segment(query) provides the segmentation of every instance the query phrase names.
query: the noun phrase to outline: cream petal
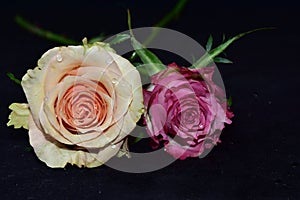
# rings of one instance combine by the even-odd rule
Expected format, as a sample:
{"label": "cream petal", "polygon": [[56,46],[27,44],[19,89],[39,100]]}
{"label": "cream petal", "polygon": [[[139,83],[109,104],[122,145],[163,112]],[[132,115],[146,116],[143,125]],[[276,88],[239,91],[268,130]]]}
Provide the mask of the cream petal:
{"label": "cream petal", "polygon": [[21,128],[28,129],[28,118],[30,113],[28,104],[24,103],[12,103],[9,107],[10,110],[12,110],[11,114],[9,116],[9,121],[7,124],[7,126],[9,126],[13,125],[15,129],[16,128]]}
{"label": "cream petal", "polygon": [[[66,77],[63,82],[63,90],[62,88],[58,88],[54,91],[57,92],[56,94],[50,94],[49,93],[49,97],[52,97],[58,96],[58,101],[60,101],[65,93],[67,89],[69,89],[72,85],[81,84],[85,84],[90,85],[91,91],[89,91],[93,93],[95,92],[96,93],[104,99],[107,104],[107,113],[105,121],[103,122],[99,128],[100,128],[103,130],[105,130],[112,122],[112,116],[114,105],[114,99],[104,93],[102,93],[96,89],[98,86],[98,84],[92,81],[91,80],[89,77],[80,76],[78,77]],[[53,105],[55,100],[52,98],[52,102],[48,104],[49,106]],[[108,79],[104,77],[103,77],[103,79]],[[59,94],[57,95],[56,95],[57,93]]]}
{"label": "cream petal", "polygon": [[130,102],[131,104],[132,98],[132,88],[130,83],[121,75],[121,76],[110,70],[110,68],[106,68],[108,69],[103,69],[99,70],[99,68],[97,73],[95,69],[94,68],[94,72],[89,72],[81,76],[84,77],[89,78],[89,79],[101,82],[107,89],[109,93],[113,94],[113,97],[112,95],[110,96],[114,99],[115,105],[113,115],[113,121],[110,123],[113,123],[119,120],[127,112]]}
{"label": "cream petal", "polygon": [[[83,58],[84,48],[81,46],[71,46],[67,47],[56,47],[47,51],[47,52],[42,55],[38,62],[38,66],[33,70],[29,69],[23,77],[21,83],[27,99],[34,120],[39,128],[41,128],[39,121],[39,113],[42,103],[47,92],[51,90],[59,81],[65,74],[65,73],[69,71],[80,64]],[[57,60],[58,53],[61,56],[62,60],[60,61]]]}
{"label": "cream petal", "polygon": [[137,122],[139,120],[144,107],[143,100],[143,96],[141,78],[139,73],[133,65],[127,60],[120,56],[116,54],[110,53],[114,60],[120,68],[121,71],[123,75],[122,77],[131,85],[132,92],[133,94],[132,101],[129,107],[129,112],[131,117],[133,121]]}
{"label": "cream petal", "polygon": [[39,112],[42,105],[43,100],[45,96],[45,90],[43,86],[44,86],[48,64],[51,60],[53,60],[59,50],[58,46],[46,52],[38,62],[38,67],[32,70],[30,68],[27,72],[23,77],[21,83],[28,102],[32,115],[33,118],[38,127],[41,128],[41,126],[39,120]]}
{"label": "cream petal", "polygon": [[[47,64],[47,75],[45,81],[43,85],[45,87],[45,91],[46,93],[54,88],[66,74],[74,69],[78,68],[81,64],[83,59],[84,59],[84,47],[82,46],[70,46],[66,47],[59,47],[59,49],[57,53]],[[60,55],[62,60],[59,62],[57,59],[57,55]]]}
{"label": "cream petal", "polygon": [[88,167],[88,168],[100,166],[116,154],[119,150],[123,142],[118,143],[114,145],[114,149],[109,145],[103,148],[91,151],[71,150],[67,148],[63,145],[59,143],[52,138],[48,136],[43,134],[34,122],[31,116],[29,118],[29,133],[30,143],[34,150],[38,158],[52,168],[61,168],[65,167],[67,163],[81,167]]}
{"label": "cream petal", "polygon": [[139,74],[137,70],[132,65],[129,61],[116,54],[114,54],[110,53],[114,60],[120,67],[120,69],[123,75],[122,78],[126,80],[128,82],[127,83],[131,85],[132,93],[132,100],[127,111],[124,115],[124,120],[122,124],[120,122],[118,125],[121,131],[117,138],[113,142],[117,142],[122,140],[133,130],[136,125],[136,122],[140,119],[141,115],[144,111],[143,97],[141,79]]}
{"label": "cream petal", "polygon": [[[88,71],[87,73],[82,75],[82,77],[89,78],[89,79],[101,82],[106,87],[107,85],[108,92],[115,94],[112,98],[114,99],[114,109],[112,115],[114,120],[109,123],[112,124],[116,122],[125,115],[132,102],[133,97],[132,92],[133,91],[131,85],[127,80],[131,78],[130,77],[124,78],[124,76],[118,77],[120,75],[113,73],[115,72],[111,72],[109,68],[103,71],[101,70],[103,69],[96,71],[93,67],[93,72]],[[126,76],[129,76],[131,72],[132,74],[133,72],[133,77],[135,76],[139,76],[138,72],[133,67],[130,72],[128,70]],[[134,93],[136,96],[138,92],[142,93],[141,91],[141,87],[139,87]],[[137,114],[136,113],[134,118],[138,118],[137,121],[140,117],[141,113]],[[112,84],[113,80],[108,78],[111,77],[115,77],[115,82],[116,83]],[[81,70],[80,74],[88,68],[89,67],[86,67]],[[142,98],[140,102],[141,102],[140,106],[143,106],[142,100]],[[139,95],[141,96],[135,98],[139,98],[143,95]],[[109,113],[108,116],[110,116],[111,115]],[[138,79],[139,81],[140,83],[140,79]],[[138,80],[137,82],[134,83],[138,83]]]}
{"label": "cream petal", "polygon": [[129,108],[132,101],[133,95],[132,96],[133,91],[131,85],[122,77],[120,77],[118,81],[115,84],[114,91],[115,89],[115,103],[113,117],[113,123],[117,121],[122,117],[125,115]]}
{"label": "cream petal", "polygon": [[123,118],[124,119],[120,122],[115,124],[114,126],[118,126],[116,127],[120,130],[118,134],[118,135],[113,142],[117,143],[121,141],[127,136],[129,135],[131,131],[135,128],[136,124],[136,120],[135,122],[132,117],[130,112],[127,112]]}
{"label": "cream petal", "polygon": [[88,79],[92,81],[98,82],[105,86],[106,89],[109,93],[112,98],[114,98],[115,97],[114,86],[112,81],[110,77],[107,73],[108,70],[103,69],[99,67],[92,66],[90,67],[86,67],[78,69],[78,76],[79,76],[83,78]]}
{"label": "cream petal", "polygon": [[124,121],[125,118],[121,118],[121,119],[112,125],[96,138],[86,141],[88,140],[83,140],[80,142],[76,143],[76,145],[83,147],[89,147],[91,148],[102,147],[110,143],[114,142],[115,143],[117,143],[121,140],[119,140],[116,142],[115,139],[120,137],[120,134],[122,134],[122,140],[126,135],[127,135],[131,132],[126,132],[126,134],[123,134],[123,130],[120,129],[123,127]]}
{"label": "cream petal", "polygon": [[119,68],[112,58],[111,53],[114,54],[114,53],[108,51],[98,46],[94,46],[86,50],[86,53],[81,65],[83,67],[96,66],[104,70],[110,69],[109,70],[109,71],[114,73],[115,74],[119,77],[122,75]]}
{"label": "cream petal", "polygon": [[[143,112],[143,99],[141,83],[140,76],[137,70],[125,59],[113,53],[108,52],[112,58],[114,62],[117,63],[118,67],[122,73],[122,76],[121,76],[113,71],[112,72],[110,67],[104,70],[103,74],[106,74],[116,81],[114,89],[116,96],[115,108],[114,113],[114,119],[113,123],[116,122],[126,115],[127,117],[133,119],[126,119],[125,122],[127,125],[126,131],[122,131],[121,137],[117,137],[123,139],[135,126],[140,117]],[[90,72],[82,76],[96,80],[103,79],[101,74],[99,75],[95,72],[93,72],[93,76]],[[87,69],[90,67],[85,67],[80,69],[79,70],[81,75],[83,71],[91,71]],[[124,127],[120,123],[116,123],[119,128]],[[109,130],[104,134],[108,135],[110,132]],[[106,82],[104,86],[111,84]],[[127,114],[128,109],[131,111]],[[105,82],[109,79],[105,78]],[[97,56],[96,60],[100,58]],[[82,146],[87,145],[83,143]],[[95,63],[88,63],[91,64],[97,64]],[[133,85],[136,88],[132,88]],[[103,62],[103,60],[100,61]]]}

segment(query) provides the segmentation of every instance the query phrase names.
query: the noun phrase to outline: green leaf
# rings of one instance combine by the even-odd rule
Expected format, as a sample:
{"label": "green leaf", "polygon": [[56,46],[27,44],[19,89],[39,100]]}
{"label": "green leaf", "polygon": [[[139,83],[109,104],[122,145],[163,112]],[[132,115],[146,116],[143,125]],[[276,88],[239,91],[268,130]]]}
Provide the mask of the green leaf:
{"label": "green leaf", "polygon": [[166,69],[166,66],[161,62],[157,56],[147,49],[142,46],[133,36],[131,39],[132,45],[135,50],[135,51],[142,61],[146,66],[145,68],[150,76],[151,76],[161,71]]}
{"label": "green leaf", "polygon": [[212,35],[210,35],[207,42],[206,47],[206,51],[210,51],[213,43],[213,39]]}
{"label": "green leaf", "polygon": [[229,107],[231,107],[233,102],[232,101],[232,96],[230,96],[227,101],[228,108]]}
{"label": "green leaf", "polygon": [[159,72],[166,69],[166,67],[160,60],[156,55],[149,50],[144,47],[141,43],[136,40],[132,31],[131,24],[131,19],[130,12],[128,9],[128,26],[130,31],[131,37],[131,43],[135,51],[145,65],[147,65],[147,67],[145,68],[150,76]]}
{"label": "green leaf", "polygon": [[133,64],[136,68],[140,74],[140,75],[144,75],[140,78],[144,78],[144,76],[149,77],[149,73],[147,69],[147,65],[146,65],[142,63],[133,63]]}
{"label": "green leaf", "polygon": [[141,133],[139,134],[140,136],[135,137],[137,136],[131,136],[130,134],[129,139],[128,141],[129,145],[131,145],[135,144],[144,138],[143,136],[145,135]]}
{"label": "green leaf", "polygon": [[130,39],[130,35],[126,34],[117,34],[114,39],[109,42],[110,45],[115,45],[125,41],[129,39]]}
{"label": "green leaf", "polygon": [[219,57],[215,57],[214,60],[215,63],[227,63],[225,64],[234,63],[232,61],[226,58]]}
{"label": "green leaf", "polygon": [[235,41],[239,39],[244,36],[257,31],[266,30],[270,30],[275,28],[271,27],[268,27],[266,28],[261,28],[248,31],[237,35],[229,39],[217,47],[211,50],[207,53],[202,56],[198,61],[191,66],[191,68],[200,68],[205,67],[211,63],[213,63],[212,62],[216,56],[217,56],[221,53],[229,46]]}
{"label": "green leaf", "polygon": [[89,38],[89,43],[92,44],[96,42],[100,42],[104,40],[105,36],[104,33],[101,33],[99,36],[91,38],[90,40]]}
{"label": "green leaf", "polygon": [[21,85],[21,80],[17,79],[14,75],[13,73],[9,72],[8,71],[7,75],[11,80],[20,85]]}

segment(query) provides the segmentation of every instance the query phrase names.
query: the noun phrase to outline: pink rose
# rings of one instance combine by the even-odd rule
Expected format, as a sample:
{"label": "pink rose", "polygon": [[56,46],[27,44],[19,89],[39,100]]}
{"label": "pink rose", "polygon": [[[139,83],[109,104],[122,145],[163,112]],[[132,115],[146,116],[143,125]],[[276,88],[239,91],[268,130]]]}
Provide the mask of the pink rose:
{"label": "pink rose", "polygon": [[124,142],[124,138],[132,131],[143,112],[143,98],[140,75],[133,65],[128,61],[115,53],[107,44],[101,43],[96,43],[92,45],[57,47],[46,52],[38,62],[38,66],[34,70],[29,70],[22,80],[22,86],[27,98],[30,112],[28,125],[30,142],[38,158],[51,167],[63,167],[68,163],[74,164],[80,167],[95,167],[104,163],[118,152]]}
{"label": "pink rose", "polygon": [[144,90],[144,100],[146,111],[145,115],[147,126],[147,131],[157,146],[162,142],[165,146],[165,150],[176,158],[183,159],[190,157],[195,157],[203,155],[215,145],[219,140],[220,131],[224,128],[224,123],[231,124],[230,118],[234,115],[227,109],[227,103],[224,91],[212,81],[212,76],[214,72],[214,67],[209,67],[198,69],[189,69],[180,67],[173,63],[165,70],[152,76],[152,85],[146,90]]}

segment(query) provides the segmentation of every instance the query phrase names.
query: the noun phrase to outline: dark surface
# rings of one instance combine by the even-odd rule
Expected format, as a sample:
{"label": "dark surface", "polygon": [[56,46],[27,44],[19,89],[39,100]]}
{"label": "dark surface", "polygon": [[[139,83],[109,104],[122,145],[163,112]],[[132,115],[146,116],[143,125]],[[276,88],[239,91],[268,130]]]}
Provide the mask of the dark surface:
{"label": "dark surface", "polygon": [[0,64],[1,112],[0,118],[1,124],[0,149],[1,154],[0,173],[1,182],[0,191],[0,199],[138,199],[300,199],[300,170],[299,132],[297,124],[299,124],[299,68],[298,54],[300,42],[299,35],[299,6],[288,1],[272,4],[256,1],[246,4],[233,2],[204,4],[199,1],[191,1],[178,20],[167,27],[183,32],[204,44],[210,32],[220,41],[223,33],[232,35],[258,27],[275,26],[276,30],[260,32],[248,36],[232,45],[226,52],[229,58],[233,60],[235,64],[219,66],[228,94],[233,97],[232,109],[235,114],[232,125],[227,127],[221,136],[222,143],[215,147],[211,153],[203,159],[194,158],[176,162],[165,168],[155,172],[140,174],[131,174],[117,171],[104,166],[94,169],[80,169],[68,166],[64,169],[51,169],[37,159],[33,151],[28,151],[29,142],[26,131],[6,127],[7,118],[9,113],[8,105],[13,102],[26,102],[21,88],[6,77],[5,73],[9,71],[14,72],[17,77],[22,77],[28,68],[34,68],[39,57],[47,50],[58,45],[35,36],[19,28],[13,21],[14,14],[19,14],[54,32],[65,34],[79,40],[96,35],[103,31],[107,33],[113,34],[127,29],[126,18],[126,7],[131,9],[134,27],[150,26],[154,24],[171,8],[175,1],[153,1],[152,6],[138,1],[112,1],[108,4],[97,1],[74,3],[53,2],[49,3],[41,1],[37,4],[29,4],[24,2],[1,5],[1,60]]}

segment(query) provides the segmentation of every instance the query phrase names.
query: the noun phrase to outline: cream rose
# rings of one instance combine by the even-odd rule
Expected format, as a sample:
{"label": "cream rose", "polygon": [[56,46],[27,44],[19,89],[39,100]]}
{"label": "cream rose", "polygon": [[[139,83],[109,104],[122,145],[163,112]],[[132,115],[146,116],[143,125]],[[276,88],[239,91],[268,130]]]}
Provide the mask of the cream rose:
{"label": "cream rose", "polygon": [[33,70],[29,70],[23,78],[21,83],[27,98],[30,112],[28,125],[30,142],[38,158],[51,167],[63,167],[68,163],[74,164],[80,167],[95,167],[104,163],[118,152],[124,142],[124,138],[131,132],[143,111],[143,97],[142,93],[141,80],[138,72],[132,64],[122,57],[114,53],[112,49],[106,44],[102,43],[97,43],[92,45],[57,47],[50,50],[45,53],[38,62],[38,66]]}

